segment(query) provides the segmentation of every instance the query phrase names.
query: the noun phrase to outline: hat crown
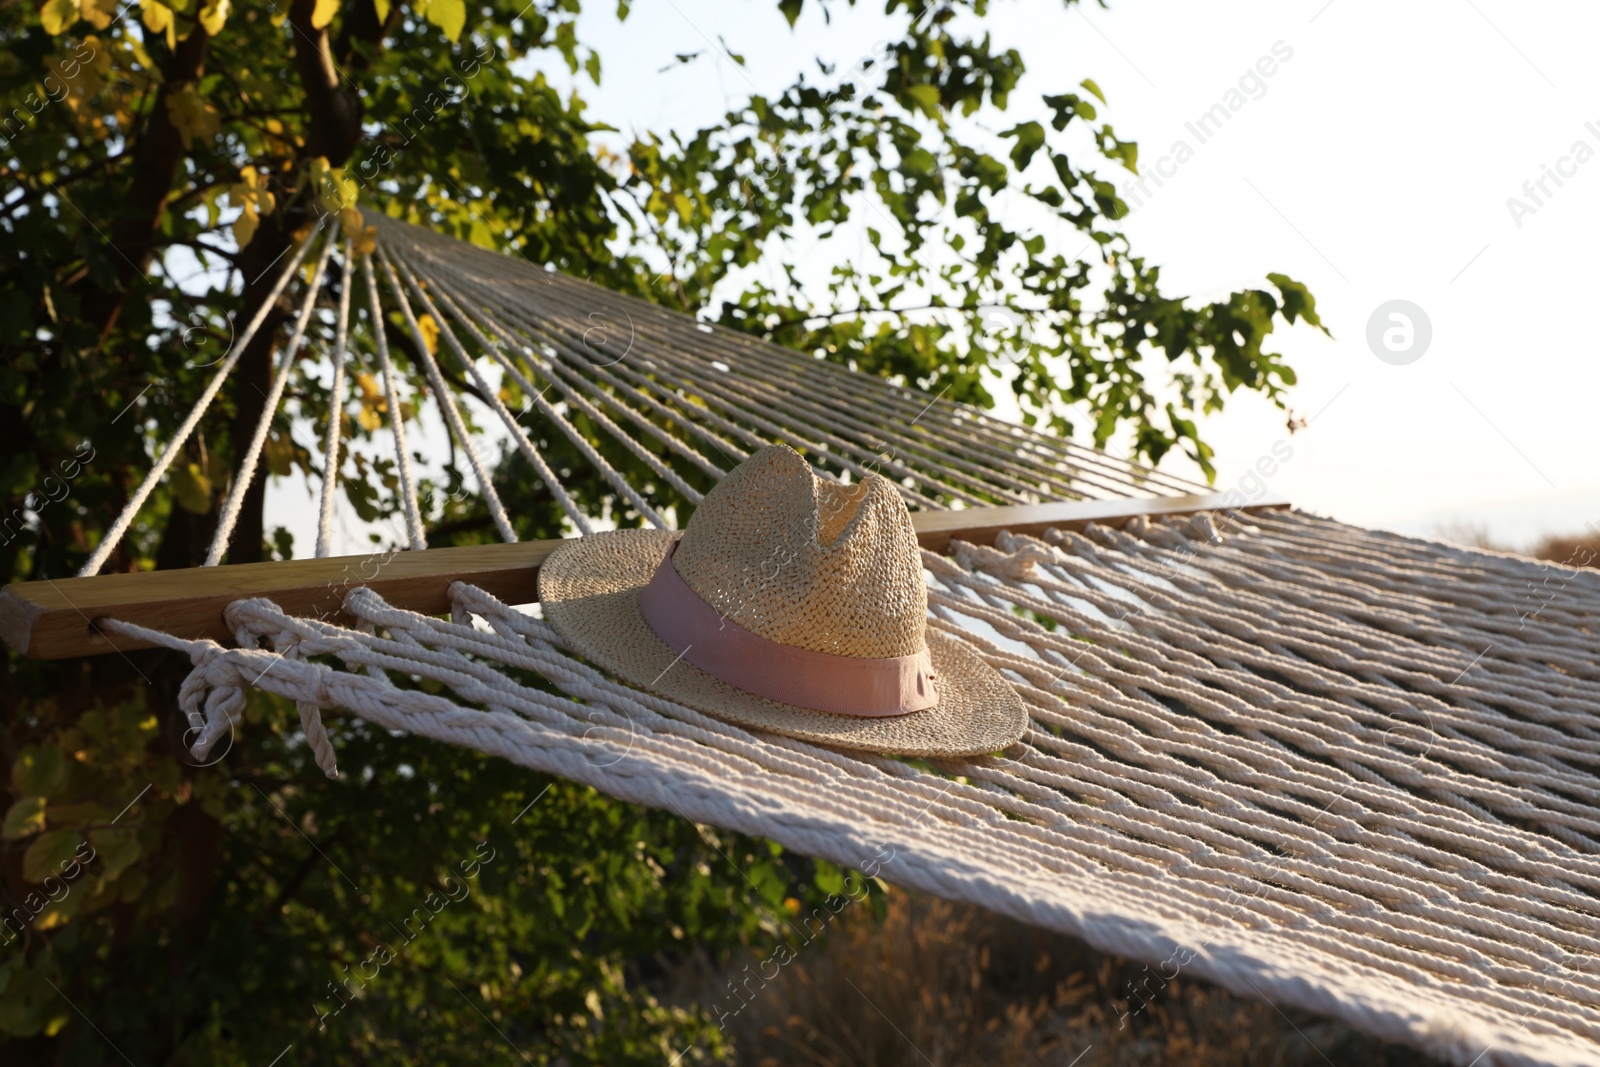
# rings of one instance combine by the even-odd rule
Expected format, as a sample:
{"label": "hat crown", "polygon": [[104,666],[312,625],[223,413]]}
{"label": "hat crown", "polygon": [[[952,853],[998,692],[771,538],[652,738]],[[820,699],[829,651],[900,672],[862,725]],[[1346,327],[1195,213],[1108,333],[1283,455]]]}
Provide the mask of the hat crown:
{"label": "hat crown", "polygon": [[797,451],[777,444],[752,455],[708,492],[689,522],[672,560],[677,572],[696,594],[734,623],[770,641],[818,652],[864,658],[912,656],[925,647],[927,598],[918,543],[905,502],[887,481],[874,473],[849,486],[819,478]]}

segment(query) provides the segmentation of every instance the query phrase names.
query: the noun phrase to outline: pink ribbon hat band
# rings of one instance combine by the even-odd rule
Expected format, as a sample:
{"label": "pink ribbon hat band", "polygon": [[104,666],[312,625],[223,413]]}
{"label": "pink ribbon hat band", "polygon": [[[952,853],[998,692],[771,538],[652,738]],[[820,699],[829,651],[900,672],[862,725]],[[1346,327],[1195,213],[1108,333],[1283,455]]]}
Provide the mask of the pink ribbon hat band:
{"label": "pink ribbon hat band", "polygon": [[928,649],[910,655],[886,658],[862,658],[819,652],[773,641],[747,630],[707,603],[685,582],[673,564],[674,543],[650,581],[639,593],[639,611],[659,638],[686,661],[723,682],[757,696],[788,705],[856,717],[888,717],[926,710],[940,701]]}

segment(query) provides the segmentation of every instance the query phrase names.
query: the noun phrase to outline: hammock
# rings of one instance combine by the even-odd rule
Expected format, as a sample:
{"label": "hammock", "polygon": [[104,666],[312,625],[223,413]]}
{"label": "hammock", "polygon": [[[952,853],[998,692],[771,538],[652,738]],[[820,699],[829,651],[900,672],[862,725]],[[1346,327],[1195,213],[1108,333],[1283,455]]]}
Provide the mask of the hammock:
{"label": "hammock", "polygon": [[[394,557],[407,578],[341,587],[341,624],[292,610],[298,600],[259,576],[309,566],[303,561],[226,568],[228,592],[185,614],[162,574],[87,577],[0,593],[2,636],[36,655],[156,644],[186,652],[195,665],[180,700],[199,728],[198,757],[233,734],[251,686],[294,700],[319,766],[332,773],[337,757],[320,712],[337,706],[381,726],[473,748],[695,821],[774,839],[787,848],[1068,934],[1149,965],[1126,1009],[1131,1018],[1179,974],[1331,1017],[1464,1065],[1595,1063],[1600,1032],[1600,781],[1600,667],[1592,654],[1600,611],[1600,574],[1366,530],[1280,508],[1218,508],[1188,483],[390,220],[371,218],[380,235],[372,256],[341,255],[343,284],[323,293],[335,237],[323,239],[259,429],[223,511],[210,562],[218,562],[318,299],[334,302],[333,396],[343,398],[352,284],[359,274],[372,322],[397,309],[503,537],[516,539],[418,318],[431,316],[440,342],[580,532],[594,529],[483,371],[516,380],[551,429],[565,435],[625,503],[655,525],[670,525],[618,467],[699,501],[690,470],[714,479],[759,445],[786,440],[835,475],[885,474],[915,510],[929,578],[930,624],[960,635],[1014,684],[1033,716],[1029,736],[1000,757],[910,763],[746,731],[614,681],[577,660],[527,601],[526,567],[483,566],[482,549],[443,549]],[[84,571],[100,568],[233,367],[231,355]],[[401,423],[392,423],[412,549],[426,545]],[[370,332],[392,413],[400,411],[398,380],[382,328]],[[422,590],[415,561],[479,552]],[[324,483],[318,556],[327,556],[335,478]],[[276,293],[284,292],[315,246],[312,234],[286,264]],[[537,672],[560,694],[519,684],[503,668]],[[325,441],[329,472],[339,470],[340,418]],[[418,692],[415,677],[439,681],[454,697]]]}

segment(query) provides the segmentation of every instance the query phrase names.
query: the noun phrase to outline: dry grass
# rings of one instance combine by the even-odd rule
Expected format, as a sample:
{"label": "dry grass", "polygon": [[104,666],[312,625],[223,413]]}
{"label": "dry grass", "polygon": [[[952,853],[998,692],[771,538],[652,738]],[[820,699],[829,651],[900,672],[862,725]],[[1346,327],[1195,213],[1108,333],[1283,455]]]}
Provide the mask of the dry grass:
{"label": "dry grass", "polygon": [[1035,929],[968,907],[895,891],[881,922],[866,903],[848,905],[819,940],[799,949],[785,966],[752,962],[717,971],[702,965],[680,978],[678,996],[734,1010],[741,1003],[729,989],[745,982],[744,1007],[723,1020],[742,1066],[755,1067],[1146,1067],[1171,1064],[1189,1067],[1402,1067],[1427,1067],[1435,1062],[1415,1052],[1369,1039],[1338,1023],[1248,1000],[1180,975],[1155,993],[1144,1010],[1118,1023],[1135,981],[1160,986],[1147,969],[1095,951],[1078,940]]}
{"label": "dry grass", "polygon": [[[1530,547],[1515,550],[1532,558],[1553,561],[1566,567],[1600,567],[1600,534],[1589,533],[1568,536],[1545,535]],[[1504,552],[1514,550],[1494,539],[1485,524],[1454,520],[1437,526],[1435,536],[1442,540],[1466,547]]]}
{"label": "dry grass", "polygon": [[1600,567],[1600,537],[1580,535],[1576,536],[1546,536],[1529,553],[1536,558],[1554,561],[1566,567]]}

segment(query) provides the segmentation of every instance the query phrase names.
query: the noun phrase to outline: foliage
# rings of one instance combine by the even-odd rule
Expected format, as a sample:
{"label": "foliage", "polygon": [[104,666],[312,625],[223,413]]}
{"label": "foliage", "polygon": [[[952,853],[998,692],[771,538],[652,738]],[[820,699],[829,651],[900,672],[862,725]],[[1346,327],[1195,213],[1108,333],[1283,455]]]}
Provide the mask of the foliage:
{"label": "foliage", "polygon": [[[32,922],[7,926],[0,972],[0,1030],[9,1036],[7,1063],[44,1052],[34,1035],[59,1036],[58,1054],[68,1063],[108,1060],[107,1040],[138,1063],[259,1064],[293,1044],[296,1062],[438,1063],[505,1056],[507,1039],[537,1062],[660,1063],[695,1042],[694,1063],[717,1058],[724,1046],[716,1029],[696,1013],[662,1006],[642,986],[663,960],[689,949],[771,938],[813,865],[757,842],[695,826],[669,813],[619,804],[577,785],[533,775],[508,763],[374,730],[353,719],[339,725],[342,782],[326,784],[292,731],[293,709],[267,698],[255,700],[230,754],[214,767],[195,770],[152,748],[159,724],[134,686],[128,698],[85,710],[44,698],[31,704],[37,718],[11,734],[26,740],[13,762],[7,823],[9,877],[32,883]],[[197,887],[195,867],[214,866],[215,883]],[[73,1025],[76,1004],[99,1029]],[[83,862],[69,873],[60,867],[76,850]]]}
{"label": "foliage", "polygon": [[[1127,210],[1094,166],[1136,168],[1138,150],[1098,117],[1105,100],[1093,82],[1044,88],[1049,121],[1016,121],[996,137],[979,131],[1022,89],[1023,61],[984,33],[985,0],[889,0],[904,33],[845,73],[825,68],[771,98],[755,96],[694,136],[646,134],[625,145],[540,71],[554,61],[598,81],[601,59],[577,39],[577,0],[292,0],[285,6],[221,0],[49,0],[0,6],[0,581],[64,576],[85,559],[268,293],[274,266],[319,213],[330,213],[358,246],[370,239],[356,206],[379,210],[955,399],[989,405],[998,381],[1015,391],[1027,417],[1066,433],[1084,414],[1098,442],[1126,429],[1147,459],[1180,447],[1210,470],[1197,419],[1242,386],[1282,402],[1294,375],[1267,343],[1277,323],[1319,323],[1309,293],[1285,276],[1198,307],[1161,290],[1159,270],[1132,254],[1115,223]],[[140,1063],[265,1063],[291,1045],[290,1062],[436,1062],[502,1054],[504,1038],[535,1062],[642,1062],[715,1060],[727,1050],[705,1011],[665,1008],[648,990],[678,953],[774,943],[787,910],[809,905],[838,872],[479,757],[340,722],[341,780],[322,781],[295,736],[293,709],[256,697],[243,735],[219,764],[190,767],[175,695],[186,664],[160,653],[137,653],[63,665],[7,660],[0,739],[0,901],[10,922],[0,946],[0,1055],[9,1063],[90,1063],[125,1055]],[[265,394],[287,310],[273,304],[213,407],[111,561],[113,571],[194,565],[201,559]],[[351,510],[368,523],[394,517],[396,470],[365,446],[392,416],[364,348],[346,396],[330,399],[315,360],[299,363],[265,449],[269,475],[324,477],[311,440],[336,416],[354,444],[340,478]],[[482,845],[494,851],[459,900],[333,1017],[327,987],[368,962],[385,934]],[[776,288],[751,279],[798,240],[862,233],[876,254],[825,262],[825,303],[813,306],[793,265]],[[427,496],[431,544],[484,541],[492,530],[453,458]],[[560,533],[560,513],[519,457],[507,456],[496,479],[523,535]],[[262,476],[249,487],[229,562],[290,555],[296,546],[265,517]],[[551,426],[533,428],[585,506],[636,523]],[[1039,231],[1055,215],[1082,235],[1091,258],[1051,247]],[[416,397],[428,397],[403,333],[382,322]],[[642,476],[640,460],[596,439],[618,470]],[[1004,196],[1030,204],[1027,220],[1000,217]],[[802,0],[781,0],[771,18],[798,18]]]}

